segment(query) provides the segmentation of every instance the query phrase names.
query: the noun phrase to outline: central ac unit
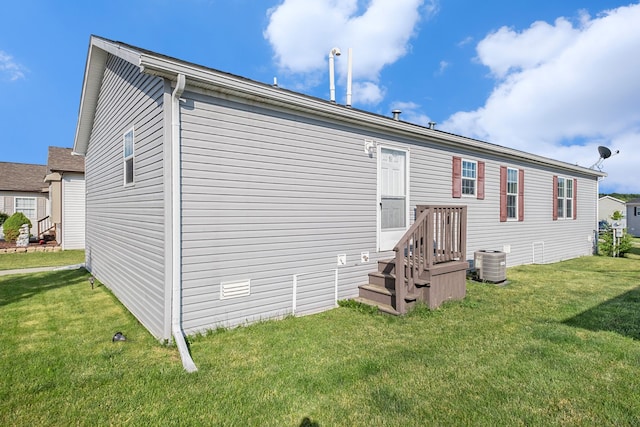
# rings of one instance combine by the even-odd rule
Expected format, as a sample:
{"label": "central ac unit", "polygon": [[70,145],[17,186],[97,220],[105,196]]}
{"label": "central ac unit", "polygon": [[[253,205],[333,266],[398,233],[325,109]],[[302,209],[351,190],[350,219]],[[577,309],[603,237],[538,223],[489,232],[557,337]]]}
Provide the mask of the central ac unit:
{"label": "central ac unit", "polygon": [[479,250],[474,253],[474,265],[479,280],[489,282],[498,283],[506,281],[506,252],[487,250]]}

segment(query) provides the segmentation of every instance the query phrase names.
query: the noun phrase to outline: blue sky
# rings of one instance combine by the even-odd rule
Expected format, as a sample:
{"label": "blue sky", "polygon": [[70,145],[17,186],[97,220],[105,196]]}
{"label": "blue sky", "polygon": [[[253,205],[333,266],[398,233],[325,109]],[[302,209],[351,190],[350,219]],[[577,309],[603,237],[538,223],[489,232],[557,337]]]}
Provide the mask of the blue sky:
{"label": "blue sky", "polygon": [[353,107],[389,116],[392,109],[403,110],[401,119],[424,125],[433,120],[439,129],[589,167],[598,160],[597,147],[602,144],[621,153],[605,161],[602,169],[610,175],[601,182],[601,192],[640,192],[637,170],[640,124],[640,3],[627,0],[484,0],[145,0],[73,1],[24,0],[2,4],[3,23],[0,27],[0,123],[3,131],[0,161],[46,164],[47,146],[72,147],[89,38],[93,34],[266,83],[277,77],[279,86],[322,98],[329,99],[328,52],[338,46],[344,54],[336,59],[336,102],[345,103],[347,48],[353,48]]}

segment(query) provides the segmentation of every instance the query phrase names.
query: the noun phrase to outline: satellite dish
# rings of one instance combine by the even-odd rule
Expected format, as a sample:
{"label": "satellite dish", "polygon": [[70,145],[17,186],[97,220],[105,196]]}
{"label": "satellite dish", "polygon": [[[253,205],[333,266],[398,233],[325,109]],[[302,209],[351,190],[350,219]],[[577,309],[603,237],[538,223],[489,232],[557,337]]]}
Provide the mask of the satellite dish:
{"label": "satellite dish", "polygon": [[619,150],[616,150],[613,154],[610,149],[604,146],[599,146],[598,149],[599,155],[600,157],[597,162],[593,164],[590,168],[591,169],[596,169],[601,170],[601,167],[604,161],[604,160],[609,158],[613,155],[619,154]]}
{"label": "satellite dish", "polygon": [[612,153],[610,149],[604,146],[599,146],[598,149],[599,154],[601,159],[606,159],[610,157],[611,157]]}

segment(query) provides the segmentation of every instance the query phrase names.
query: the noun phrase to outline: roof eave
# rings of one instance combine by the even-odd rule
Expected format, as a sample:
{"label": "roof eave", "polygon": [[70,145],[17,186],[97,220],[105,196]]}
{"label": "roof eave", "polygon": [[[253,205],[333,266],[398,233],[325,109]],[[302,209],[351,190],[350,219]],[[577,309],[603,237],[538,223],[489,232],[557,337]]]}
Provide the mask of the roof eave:
{"label": "roof eave", "polygon": [[81,155],[85,155],[87,151],[93,123],[95,116],[102,78],[106,66],[106,62],[109,54],[115,55],[135,65],[139,64],[139,55],[136,51],[93,35],[91,37],[85,70],[80,102],[77,125],[72,154]]}
{"label": "roof eave", "polygon": [[143,72],[171,79],[180,73],[185,74],[188,84],[270,104],[340,120],[359,125],[366,124],[379,130],[387,132],[390,130],[413,139],[419,138],[431,142],[436,141],[443,145],[458,149],[461,145],[470,150],[485,153],[490,153],[515,160],[555,167],[598,177],[606,177],[606,173],[509,148],[401,121],[356,109],[334,104],[283,89],[275,88],[266,84],[254,82],[214,70],[166,58],[143,53],[140,57],[140,67]]}
{"label": "roof eave", "polygon": [[227,94],[300,112],[342,121],[359,126],[365,124],[371,128],[385,132],[391,132],[416,140],[430,143],[434,142],[459,150],[461,146],[468,150],[536,164],[550,167],[554,167],[600,178],[608,175],[603,172],[529,153],[401,121],[364,111],[339,105],[301,94],[187,62],[145,51],[138,51],[129,46],[92,36],[83,86],[79,117],[73,152],[82,155],[86,154],[91,131],[91,127],[95,114],[102,76],[108,54],[116,55],[139,67],[142,72],[173,80],[180,74],[184,74],[188,85],[213,90],[220,93]]}

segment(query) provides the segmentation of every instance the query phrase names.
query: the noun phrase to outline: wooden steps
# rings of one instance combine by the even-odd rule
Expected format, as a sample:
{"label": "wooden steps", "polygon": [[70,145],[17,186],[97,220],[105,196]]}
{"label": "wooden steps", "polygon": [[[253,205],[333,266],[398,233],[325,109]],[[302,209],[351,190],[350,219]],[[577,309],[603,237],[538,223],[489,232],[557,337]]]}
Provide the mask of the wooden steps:
{"label": "wooden steps", "polygon": [[[423,302],[431,308],[439,306],[445,300],[463,298],[466,290],[466,269],[469,265],[465,262],[456,262],[440,264],[425,272],[424,277],[413,279],[413,289],[406,288],[404,300],[404,311],[398,309],[399,305],[396,299],[396,290],[395,259],[378,261],[378,270],[368,274],[369,282],[359,286],[359,296],[353,300],[361,303],[377,307],[381,312],[393,315],[400,315],[404,314],[414,307],[417,302]],[[408,284],[407,277],[411,269],[405,265],[405,288]],[[435,285],[433,292],[431,288]]]}

